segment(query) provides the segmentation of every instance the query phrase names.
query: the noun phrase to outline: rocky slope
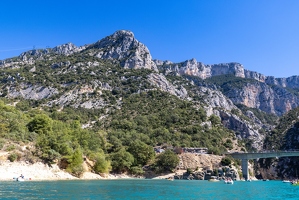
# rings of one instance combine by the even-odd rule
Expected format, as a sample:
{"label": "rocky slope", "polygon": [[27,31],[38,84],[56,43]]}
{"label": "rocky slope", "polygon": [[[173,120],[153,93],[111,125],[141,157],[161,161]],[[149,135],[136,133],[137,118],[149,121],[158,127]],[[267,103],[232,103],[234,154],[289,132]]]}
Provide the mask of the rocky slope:
{"label": "rocky slope", "polygon": [[298,106],[299,104],[298,95],[295,91],[299,88],[298,76],[294,76],[287,78],[275,78],[271,76],[265,76],[259,73],[246,70],[240,63],[225,63],[210,65],[206,65],[200,62],[197,62],[195,58],[181,63],[172,63],[168,61],[161,61],[155,60],[155,62],[158,66],[158,68],[166,74],[185,75],[196,77],[203,79],[208,79],[212,77],[224,75],[231,75],[252,81],[245,82],[241,85],[231,87],[223,93],[236,104],[242,104],[252,108],[257,108],[268,113],[273,113],[277,115],[281,115]]}

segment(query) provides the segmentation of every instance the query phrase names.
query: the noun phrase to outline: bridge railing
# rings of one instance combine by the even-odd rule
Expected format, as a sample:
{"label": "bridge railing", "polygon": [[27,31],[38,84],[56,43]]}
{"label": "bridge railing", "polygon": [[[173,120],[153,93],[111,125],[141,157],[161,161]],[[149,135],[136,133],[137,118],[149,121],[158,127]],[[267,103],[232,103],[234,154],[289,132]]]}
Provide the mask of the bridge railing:
{"label": "bridge railing", "polygon": [[293,150],[277,151],[268,151],[250,152],[237,152],[226,154],[231,156],[237,159],[254,159],[263,158],[280,157],[290,157],[299,156],[299,150],[291,149]]}
{"label": "bridge railing", "polygon": [[240,152],[227,152],[222,154],[242,154],[246,153],[244,154],[253,153],[251,154],[258,153],[277,153],[282,152],[280,153],[289,152],[299,152],[299,149],[290,149],[286,150],[263,150],[259,151],[243,152],[244,151]]}

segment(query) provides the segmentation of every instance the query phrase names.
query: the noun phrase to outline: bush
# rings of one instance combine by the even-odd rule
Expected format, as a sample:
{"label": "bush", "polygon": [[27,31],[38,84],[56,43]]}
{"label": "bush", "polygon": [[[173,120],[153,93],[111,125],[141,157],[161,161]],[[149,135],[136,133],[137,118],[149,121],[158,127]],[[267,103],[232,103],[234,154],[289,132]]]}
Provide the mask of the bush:
{"label": "bush", "polygon": [[13,145],[11,145],[7,147],[6,150],[6,151],[10,151],[15,150],[15,146]]}
{"label": "bush", "polygon": [[223,166],[227,166],[231,164],[231,162],[232,162],[230,158],[226,157],[224,158],[222,158],[221,163]]}
{"label": "bush", "polygon": [[170,150],[166,150],[166,151],[158,155],[156,159],[156,166],[157,166],[159,170],[166,171],[173,171],[179,163],[179,158],[175,153]]}
{"label": "bush", "polygon": [[143,175],[144,173],[143,169],[141,168],[143,167],[138,166],[134,166],[130,168],[130,173],[136,175]]}
{"label": "bush", "polygon": [[231,150],[233,147],[232,141],[229,139],[228,138],[224,144],[225,147]]}
{"label": "bush", "polygon": [[112,169],[110,161],[106,159],[105,155],[102,153],[98,153],[95,157],[95,162],[96,160],[94,167],[93,167],[95,172],[98,173],[110,173],[108,172]]}
{"label": "bush", "polygon": [[4,147],[5,141],[6,140],[0,139],[0,150]]}
{"label": "bush", "polygon": [[18,156],[16,153],[13,153],[8,156],[8,160],[10,160],[10,162],[15,162],[13,161],[17,160]]}
{"label": "bush", "polygon": [[191,168],[187,168],[187,173],[190,174],[192,173],[192,169]]}

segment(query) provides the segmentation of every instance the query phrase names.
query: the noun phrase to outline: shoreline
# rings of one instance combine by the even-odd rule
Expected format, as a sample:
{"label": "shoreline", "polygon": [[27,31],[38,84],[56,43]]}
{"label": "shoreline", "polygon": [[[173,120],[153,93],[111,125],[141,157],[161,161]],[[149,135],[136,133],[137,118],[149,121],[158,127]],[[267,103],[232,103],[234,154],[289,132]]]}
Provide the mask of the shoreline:
{"label": "shoreline", "polygon": [[48,181],[71,180],[107,180],[120,179],[124,179],[137,178],[126,175],[122,174],[105,174],[105,177],[101,176],[101,175],[90,172],[84,172],[81,178],[73,176],[67,172],[61,169],[55,164],[49,166],[46,164],[39,162],[33,164],[23,161],[16,162],[12,162],[8,161],[0,161],[0,171],[2,172],[0,176],[0,181],[13,181],[22,174],[27,181]]}

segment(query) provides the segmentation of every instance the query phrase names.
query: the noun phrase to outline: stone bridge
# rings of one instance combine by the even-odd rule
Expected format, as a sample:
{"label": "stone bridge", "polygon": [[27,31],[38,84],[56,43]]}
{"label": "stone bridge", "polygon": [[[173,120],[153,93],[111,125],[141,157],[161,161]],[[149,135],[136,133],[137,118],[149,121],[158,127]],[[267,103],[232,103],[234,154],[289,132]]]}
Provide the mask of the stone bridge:
{"label": "stone bridge", "polygon": [[227,153],[227,155],[231,155],[233,158],[242,160],[242,172],[243,176],[247,181],[248,177],[248,160],[255,159],[263,158],[282,157],[290,157],[299,156],[299,150],[295,150],[293,151],[269,151],[250,153],[241,153],[237,152],[233,153]]}

